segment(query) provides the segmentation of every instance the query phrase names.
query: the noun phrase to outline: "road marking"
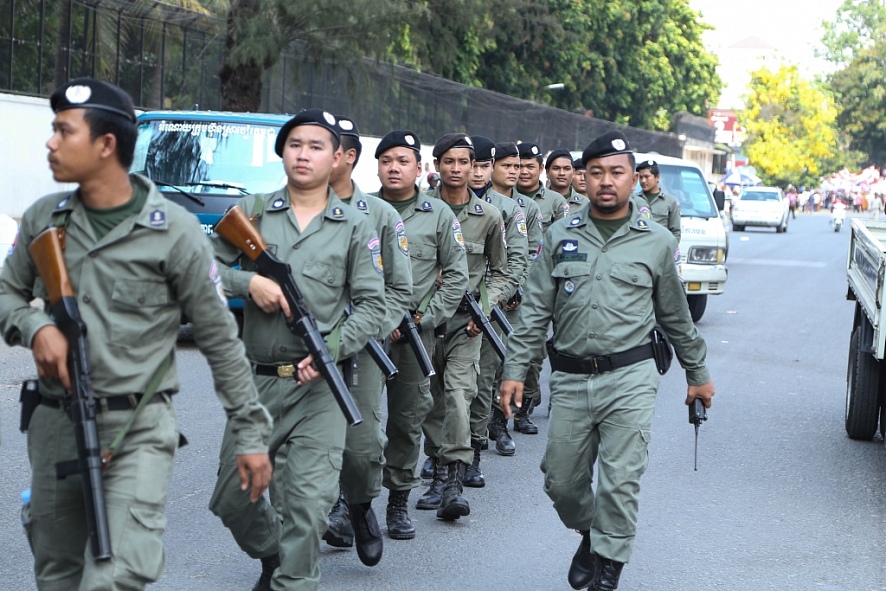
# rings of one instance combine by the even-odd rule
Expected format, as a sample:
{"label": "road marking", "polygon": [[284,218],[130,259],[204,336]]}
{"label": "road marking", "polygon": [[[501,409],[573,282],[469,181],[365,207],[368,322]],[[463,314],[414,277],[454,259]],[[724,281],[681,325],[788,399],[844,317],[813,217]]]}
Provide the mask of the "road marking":
{"label": "road marking", "polygon": [[728,264],[747,264],[790,267],[825,268],[827,263],[819,261],[791,260],[787,259],[742,258],[729,257],[727,261]]}

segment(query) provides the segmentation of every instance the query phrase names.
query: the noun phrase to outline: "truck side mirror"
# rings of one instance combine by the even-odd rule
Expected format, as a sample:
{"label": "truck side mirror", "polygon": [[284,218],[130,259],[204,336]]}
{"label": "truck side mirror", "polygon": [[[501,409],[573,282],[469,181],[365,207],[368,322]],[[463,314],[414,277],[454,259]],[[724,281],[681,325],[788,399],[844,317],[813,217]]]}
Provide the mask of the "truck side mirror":
{"label": "truck side mirror", "polygon": [[715,189],[713,193],[714,200],[719,211],[723,211],[725,206],[725,192],[719,189]]}

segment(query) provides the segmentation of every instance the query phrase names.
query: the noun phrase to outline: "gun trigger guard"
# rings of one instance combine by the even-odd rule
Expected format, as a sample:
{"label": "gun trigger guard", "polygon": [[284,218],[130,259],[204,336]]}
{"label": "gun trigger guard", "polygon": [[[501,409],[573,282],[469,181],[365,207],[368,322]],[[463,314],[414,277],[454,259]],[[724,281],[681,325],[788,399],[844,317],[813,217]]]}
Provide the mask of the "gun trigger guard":
{"label": "gun trigger guard", "polygon": [[113,456],[113,452],[109,448],[102,456],[102,465],[101,469],[103,473],[109,468]]}

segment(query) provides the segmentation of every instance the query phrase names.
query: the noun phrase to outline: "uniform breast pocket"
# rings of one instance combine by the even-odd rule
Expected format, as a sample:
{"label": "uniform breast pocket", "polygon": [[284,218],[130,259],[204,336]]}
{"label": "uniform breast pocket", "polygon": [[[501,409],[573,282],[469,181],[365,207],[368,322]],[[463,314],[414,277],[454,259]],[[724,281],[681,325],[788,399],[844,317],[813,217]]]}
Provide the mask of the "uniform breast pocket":
{"label": "uniform breast pocket", "polygon": [[306,300],[318,319],[329,319],[338,316],[342,310],[335,310],[341,300],[341,293],[346,281],[346,274],[343,262],[338,265],[329,264],[317,261],[306,261],[302,270],[302,275],[308,279],[298,283]]}
{"label": "uniform breast pocket", "polygon": [[419,261],[427,261],[436,262],[436,246],[410,241],[409,244],[409,254],[410,258]]}
{"label": "uniform breast pocket", "polygon": [[485,244],[482,242],[477,242],[466,240],[464,242],[466,252],[469,254],[481,255],[484,254],[485,248]]}
{"label": "uniform breast pocket", "polygon": [[569,298],[577,290],[589,283],[591,279],[592,267],[590,263],[572,262],[557,264],[550,275],[558,280],[558,300],[562,297]]}
{"label": "uniform breast pocket", "polygon": [[115,280],[111,296],[113,313],[116,317],[111,327],[111,338],[114,343],[129,344],[150,341],[150,332],[156,328],[164,328],[162,319],[159,315],[160,309],[169,305],[170,297],[167,283],[158,281]]}
{"label": "uniform breast pocket", "polygon": [[618,309],[623,313],[641,315],[647,312],[651,305],[651,296],[653,285],[653,279],[648,269],[642,266],[627,264],[614,264],[610,271],[610,276]]}

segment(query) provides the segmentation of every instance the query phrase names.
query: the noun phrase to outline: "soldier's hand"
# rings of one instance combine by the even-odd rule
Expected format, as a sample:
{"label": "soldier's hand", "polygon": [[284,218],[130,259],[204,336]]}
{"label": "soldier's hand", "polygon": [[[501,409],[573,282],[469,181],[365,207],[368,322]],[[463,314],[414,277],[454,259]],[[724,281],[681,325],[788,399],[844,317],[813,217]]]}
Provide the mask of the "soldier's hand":
{"label": "soldier's hand", "polygon": [[475,324],[472,319],[467,326],[465,330],[469,338],[475,337],[481,334],[482,330]]}
{"label": "soldier's hand", "polygon": [[704,384],[697,386],[689,385],[687,391],[686,406],[690,405],[694,399],[699,398],[702,400],[706,408],[711,408],[711,400],[715,393],[714,385],[712,381],[710,380]]}
{"label": "soldier's hand", "polygon": [[511,416],[510,404],[512,399],[518,408],[522,406],[524,383],[516,380],[502,380],[499,391],[498,402],[506,420]]}
{"label": "soldier's hand", "polygon": [[269,313],[273,313],[282,310],[287,319],[291,317],[291,311],[280,287],[275,281],[259,275],[254,275],[250,281],[248,289],[250,299],[264,312]]}
{"label": "soldier's hand", "polygon": [[67,364],[68,344],[66,339],[59,329],[54,325],[48,325],[38,330],[34,337],[31,346],[39,377],[58,379],[67,391],[71,391],[71,384]]}
{"label": "soldier's hand", "polygon": [[304,385],[313,381],[321,377],[321,374],[318,372],[313,363],[313,357],[310,355],[297,364],[298,385]]}
{"label": "soldier's hand", "polygon": [[399,328],[397,328],[392,331],[390,335],[390,339],[392,343],[394,343],[398,342],[401,337],[401,334]]}
{"label": "soldier's hand", "polygon": [[268,487],[270,483],[272,472],[272,468],[267,454],[245,454],[235,456],[240,480],[240,487],[242,491],[249,490],[251,481],[250,502],[256,502]]}
{"label": "soldier's hand", "polygon": [[521,300],[512,299],[507,303],[506,304],[506,310],[508,311],[512,311],[516,309],[520,306],[521,302]]}

